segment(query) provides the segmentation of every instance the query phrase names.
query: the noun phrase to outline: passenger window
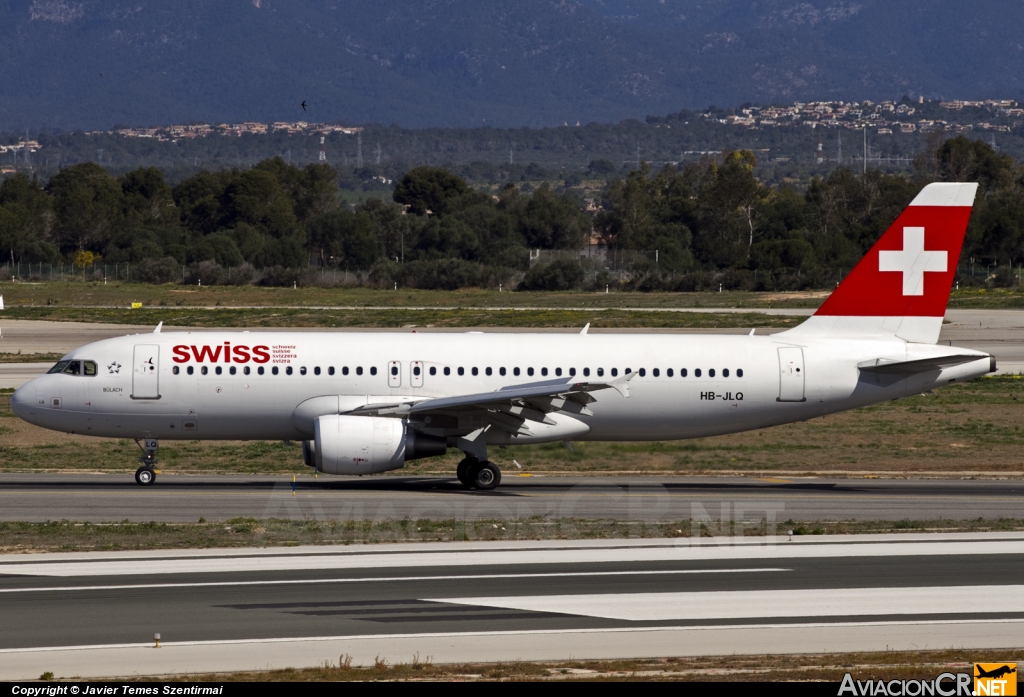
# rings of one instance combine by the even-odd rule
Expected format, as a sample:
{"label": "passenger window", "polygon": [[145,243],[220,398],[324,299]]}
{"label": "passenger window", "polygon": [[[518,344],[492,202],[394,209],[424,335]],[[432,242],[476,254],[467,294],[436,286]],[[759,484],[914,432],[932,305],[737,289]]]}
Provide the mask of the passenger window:
{"label": "passenger window", "polygon": [[223,371],[222,367],[220,366],[216,366],[215,371],[215,372],[217,375],[221,375]]}
{"label": "passenger window", "polygon": [[58,374],[63,372],[69,361],[58,361],[47,373],[54,374]]}
{"label": "passenger window", "polygon": [[286,369],[286,374],[289,375],[289,376],[293,374],[293,370],[292,366],[287,366]]}
{"label": "passenger window", "polygon": [[501,376],[505,376],[506,374],[506,368],[502,367],[499,369],[499,373]]}
{"label": "passenger window", "polygon": [[655,368],[656,369],[652,369],[652,373],[653,377],[659,377],[660,374],[659,369]]}
{"label": "passenger window", "polygon": [[527,370],[528,377],[529,376],[533,376],[534,374],[534,368],[530,367]]}
{"label": "passenger window", "polygon": [[397,376],[398,374],[398,367],[396,366],[392,366],[390,370],[392,376]]}
{"label": "passenger window", "polygon": [[588,368],[584,368],[583,371],[583,376],[588,377],[590,376],[590,369]]}
{"label": "passenger window", "polygon": [[299,368],[299,374],[303,376],[307,374],[307,367],[303,366]]}
{"label": "passenger window", "polygon": [[738,378],[742,378],[743,376],[743,370],[741,369],[737,369],[737,376]]}
{"label": "passenger window", "polygon": [[638,372],[640,377],[644,377],[646,374],[646,372],[644,368],[640,368]]}
{"label": "passenger window", "polygon": [[84,375],[89,376],[95,376],[97,373],[97,366],[95,362],[91,361],[85,361],[83,364],[84,371]]}
{"label": "passenger window", "polygon": [[435,376],[437,372],[437,371],[436,367],[430,367],[429,372],[429,373],[431,376]]}
{"label": "passenger window", "polygon": [[477,376],[479,372],[477,367],[473,367],[471,370],[473,376]]}
{"label": "passenger window", "polygon": [[519,367],[515,367],[513,370],[513,375],[515,376],[519,376],[520,374],[520,369]]}
{"label": "passenger window", "polygon": [[189,375],[193,375],[194,371],[194,370],[193,366],[188,366],[187,369],[187,374]]}
{"label": "passenger window", "polygon": [[64,374],[75,375],[79,375],[81,371],[81,361],[69,361],[63,372]]}
{"label": "passenger window", "polygon": [[179,366],[173,366],[172,371],[172,372],[174,375],[178,375],[180,373],[180,369]]}
{"label": "passenger window", "polygon": [[449,376],[451,372],[450,367],[444,367],[443,372],[443,373],[445,376]]}
{"label": "passenger window", "polygon": [[463,367],[459,367],[457,370],[457,372],[459,376],[463,376],[465,373],[465,371]]}
{"label": "passenger window", "polygon": [[231,366],[229,369],[229,373],[234,376],[237,372],[237,368],[235,366]]}
{"label": "passenger window", "polygon": [[670,368],[666,370],[666,376],[670,378],[674,376],[674,370]]}
{"label": "passenger window", "polygon": [[688,372],[686,368],[682,368],[681,370],[680,368],[680,376],[684,378],[688,376]]}
{"label": "passenger window", "polygon": [[548,369],[545,367],[544,366],[541,370],[541,375],[543,376],[547,376],[548,374]]}
{"label": "passenger window", "polygon": [[697,378],[701,377],[701,369],[697,368],[699,369],[695,369],[694,374]]}
{"label": "passenger window", "polygon": [[571,376],[575,376],[576,374],[576,369],[574,368],[570,368],[569,371],[569,375]]}
{"label": "passenger window", "polygon": [[603,377],[604,375],[604,369],[602,368],[598,368],[596,372],[598,377]]}
{"label": "passenger window", "polygon": [[561,376],[562,374],[562,369],[560,368],[556,368],[555,371],[555,375],[557,376]]}
{"label": "passenger window", "polygon": [[711,378],[715,377],[715,369],[709,369],[708,373]]}
{"label": "passenger window", "polygon": [[612,368],[610,372],[612,377],[616,377],[618,374],[618,369],[616,368]]}
{"label": "passenger window", "polygon": [[723,369],[722,374],[724,378],[728,378],[729,376],[729,369]]}
{"label": "passenger window", "polygon": [[332,376],[335,375],[335,370],[334,366],[329,366],[328,369],[328,375]]}
{"label": "passenger window", "polygon": [[491,376],[492,374],[492,369],[491,367],[487,367],[485,370],[485,374],[488,376]]}
{"label": "passenger window", "polygon": [[361,366],[357,366],[355,370],[356,375],[362,375],[363,373],[363,369]]}
{"label": "passenger window", "polygon": [[628,375],[628,374],[632,373],[632,369],[628,367],[626,367],[624,373]]}
{"label": "passenger window", "polygon": [[413,375],[417,377],[421,375],[421,368],[418,366],[414,366],[413,369]]}
{"label": "passenger window", "polygon": [[273,366],[271,370],[272,374],[274,375],[278,375],[279,373],[279,367],[277,366]]}
{"label": "passenger window", "polygon": [[344,375],[348,375],[349,373],[349,369],[347,366],[343,366],[345,367],[342,367],[342,374]]}
{"label": "passenger window", "polygon": [[371,376],[372,375],[376,375],[377,373],[377,369],[375,366],[371,366],[369,370]]}
{"label": "passenger window", "polygon": [[[265,368],[263,366],[259,366],[257,369],[258,374],[262,376],[265,372]],[[191,370],[190,368],[190,372],[191,374]]]}
{"label": "passenger window", "polygon": [[319,366],[315,366],[317,367],[314,367],[314,375],[320,376],[319,375],[321,374],[321,370]]}
{"label": "passenger window", "polygon": [[[202,366],[200,370],[201,374],[203,375],[207,375],[209,371],[208,367],[206,366]],[[276,373],[276,367],[275,369],[275,375]]]}
{"label": "passenger window", "polygon": [[244,375],[250,375],[251,371],[251,370],[250,366],[244,366],[243,371]]}

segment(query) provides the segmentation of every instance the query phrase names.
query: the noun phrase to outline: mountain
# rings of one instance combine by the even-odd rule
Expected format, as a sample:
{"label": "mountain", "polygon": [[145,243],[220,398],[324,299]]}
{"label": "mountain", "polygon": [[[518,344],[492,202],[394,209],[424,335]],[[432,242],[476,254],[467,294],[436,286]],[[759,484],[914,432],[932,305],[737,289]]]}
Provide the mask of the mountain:
{"label": "mountain", "polygon": [[992,0],[912,2],[809,0],[506,0],[498,4],[465,0],[225,0],[217,3],[194,0],[0,0],[0,131],[45,128],[70,129],[194,122],[295,120],[394,123],[409,127],[490,125],[512,127],[638,118],[704,106],[819,99],[884,99],[907,95],[949,98],[1024,98],[1024,3]]}

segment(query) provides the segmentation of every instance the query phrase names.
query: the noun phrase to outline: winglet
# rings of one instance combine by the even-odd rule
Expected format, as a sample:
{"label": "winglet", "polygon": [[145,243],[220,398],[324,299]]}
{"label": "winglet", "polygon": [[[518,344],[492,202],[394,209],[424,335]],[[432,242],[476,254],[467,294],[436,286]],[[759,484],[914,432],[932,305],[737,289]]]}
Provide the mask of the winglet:
{"label": "winglet", "polygon": [[634,371],[623,375],[607,382],[607,385],[617,391],[625,398],[630,398],[628,382],[638,375],[639,373]]}
{"label": "winglet", "polygon": [[156,327],[152,333],[157,334],[161,333],[162,324],[161,320]]}
{"label": "winglet", "polygon": [[586,335],[590,326],[590,323],[587,323],[581,331],[580,334],[582,335]]}

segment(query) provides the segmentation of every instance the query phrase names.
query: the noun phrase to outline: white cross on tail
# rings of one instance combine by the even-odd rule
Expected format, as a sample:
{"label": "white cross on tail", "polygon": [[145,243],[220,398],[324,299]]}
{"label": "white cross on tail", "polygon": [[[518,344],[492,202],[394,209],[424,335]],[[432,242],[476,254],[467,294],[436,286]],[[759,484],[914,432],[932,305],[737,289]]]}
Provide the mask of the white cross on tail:
{"label": "white cross on tail", "polygon": [[924,273],[929,272],[947,272],[948,253],[944,251],[924,251],[924,239],[925,227],[903,227],[903,249],[899,251],[891,250],[879,251],[879,272],[902,272],[902,296],[924,296]]}

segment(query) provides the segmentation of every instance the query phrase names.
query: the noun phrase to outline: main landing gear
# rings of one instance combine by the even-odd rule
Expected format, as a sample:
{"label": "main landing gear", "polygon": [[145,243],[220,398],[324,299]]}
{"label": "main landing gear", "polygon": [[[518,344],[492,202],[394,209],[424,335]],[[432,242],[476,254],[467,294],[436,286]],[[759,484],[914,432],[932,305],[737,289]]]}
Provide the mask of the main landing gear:
{"label": "main landing gear", "polygon": [[467,457],[457,466],[457,476],[460,482],[468,488],[474,488],[482,490],[492,490],[500,484],[501,478],[501,473],[499,468],[491,462],[487,461],[481,462],[473,457]]}
{"label": "main landing gear", "polygon": [[158,441],[155,439],[145,439],[144,444],[140,444],[137,439],[136,442],[142,450],[143,454],[139,459],[141,465],[137,470],[135,474],[135,479],[138,484],[144,486],[152,485],[156,479],[157,470],[155,469],[157,462]]}

